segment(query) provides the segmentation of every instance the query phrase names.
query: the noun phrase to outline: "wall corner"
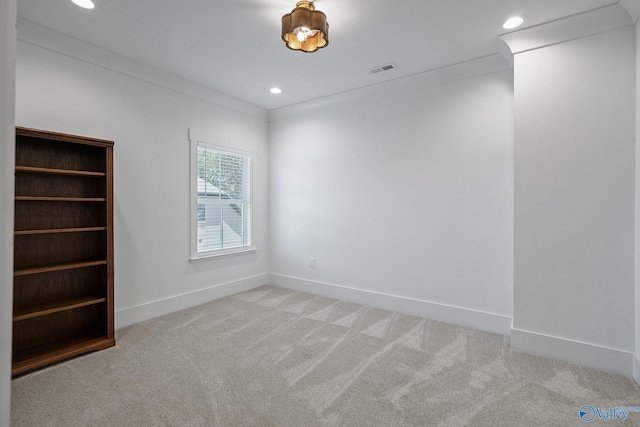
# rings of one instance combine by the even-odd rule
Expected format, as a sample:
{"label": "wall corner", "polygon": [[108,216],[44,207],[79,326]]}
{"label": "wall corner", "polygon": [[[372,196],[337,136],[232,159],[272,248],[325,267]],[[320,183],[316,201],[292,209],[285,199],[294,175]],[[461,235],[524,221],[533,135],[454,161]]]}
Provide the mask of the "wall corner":
{"label": "wall corner", "polygon": [[[636,10],[632,7],[627,8],[618,3],[609,6],[539,25],[505,34],[499,37],[500,44],[499,49],[501,54],[505,55],[503,44],[507,45],[511,55],[561,43],[609,31],[632,24],[632,14],[629,10]],[[634,5],[640,2],[640,0],[628,0],[629,3]],[[640,4],[637,9],[640,13]]]}
{"label": "wall corner", "polygon": [[620,5],[627,10],[634,24],[637,22],[640,15],[640,0],[620,0]]}
{"label": "wall corner", "polygon": [[514,65],[514,54],[511,49],[511,47],[508,42],[509,41],[505,40],[501,35],[498,40],[498,49],[500,54],[506,58],[512,68]]}

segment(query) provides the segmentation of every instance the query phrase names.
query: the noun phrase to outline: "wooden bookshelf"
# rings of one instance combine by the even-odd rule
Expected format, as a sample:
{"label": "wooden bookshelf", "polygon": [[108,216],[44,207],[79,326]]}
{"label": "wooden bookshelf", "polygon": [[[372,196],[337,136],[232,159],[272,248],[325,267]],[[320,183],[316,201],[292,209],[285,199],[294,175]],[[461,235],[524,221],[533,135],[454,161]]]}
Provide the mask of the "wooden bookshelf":
{"label": "wooden bookshelf", "polygon": [[16,127],[15,223],[14,243],[13,365],[12,375],[19,375],[88,352],[115,346],[114,332],[113,261],[113,142],[98,139]]}

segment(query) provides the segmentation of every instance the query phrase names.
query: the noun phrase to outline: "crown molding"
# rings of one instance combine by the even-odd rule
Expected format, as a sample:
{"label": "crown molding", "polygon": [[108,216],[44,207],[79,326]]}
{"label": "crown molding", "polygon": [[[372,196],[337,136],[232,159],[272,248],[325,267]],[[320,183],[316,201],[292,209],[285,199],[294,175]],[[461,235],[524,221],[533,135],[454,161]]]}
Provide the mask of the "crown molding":
{"label": "crown molding", "polygon": [[[633,23],[632,12],[620,3],[564,18],[528,28],[503,35],[499,37],[499,52],[513,65],[514,55],[520,53],[577,39],[624,27]],[[640,0],[627,0],[626,3],[638,4]]]}
{"label": "crown molding", "polygon": [[640,16],[640,0],[620,0],[620,5],[626,9],[631,17],[633,22],[636,23]]}
{"label": "crown molding", "polygon": [[427,87],[497,72],[510,69],[509,63],[498,53],[491,55],[462,62],[400,78],[371,85],[332,95],[280,108],[270,111],[270,122],[309,114],[316,111],[330,108],[344,103],[353,102],[387,93],[394,92],[409,88]]}
{"label": "crown molding", "polygon": [[213,105],[264,121],[268,121],[268,111],[261,108],[193,82],[181,78],[99,47],[20,18],[17,19],[17,40],[27,43],[82,61],[168,89],[206,102]]}

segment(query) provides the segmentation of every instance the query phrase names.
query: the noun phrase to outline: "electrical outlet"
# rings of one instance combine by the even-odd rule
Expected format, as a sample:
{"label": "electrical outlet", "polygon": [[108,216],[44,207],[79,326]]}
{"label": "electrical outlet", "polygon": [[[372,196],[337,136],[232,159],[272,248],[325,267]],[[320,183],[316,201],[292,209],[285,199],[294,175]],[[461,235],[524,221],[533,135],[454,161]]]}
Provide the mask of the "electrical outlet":
{"label": "electrical outlet", "polygon": [[315,268],[315,258],[310,258],[309,263],[309,267],[311,268]]}

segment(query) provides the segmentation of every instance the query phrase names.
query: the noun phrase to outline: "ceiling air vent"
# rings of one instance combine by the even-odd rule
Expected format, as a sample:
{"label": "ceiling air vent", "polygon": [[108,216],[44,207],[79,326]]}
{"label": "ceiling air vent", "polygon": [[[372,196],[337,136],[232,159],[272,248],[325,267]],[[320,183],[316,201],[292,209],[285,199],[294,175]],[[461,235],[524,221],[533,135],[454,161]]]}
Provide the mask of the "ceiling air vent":
{"label": "ceiling air vent", "polygon": [[368,71],[372,74],[375,74],[383,72],[392,70],[398,68],[396,64],[394,63],[390,63],[374,68]]}

